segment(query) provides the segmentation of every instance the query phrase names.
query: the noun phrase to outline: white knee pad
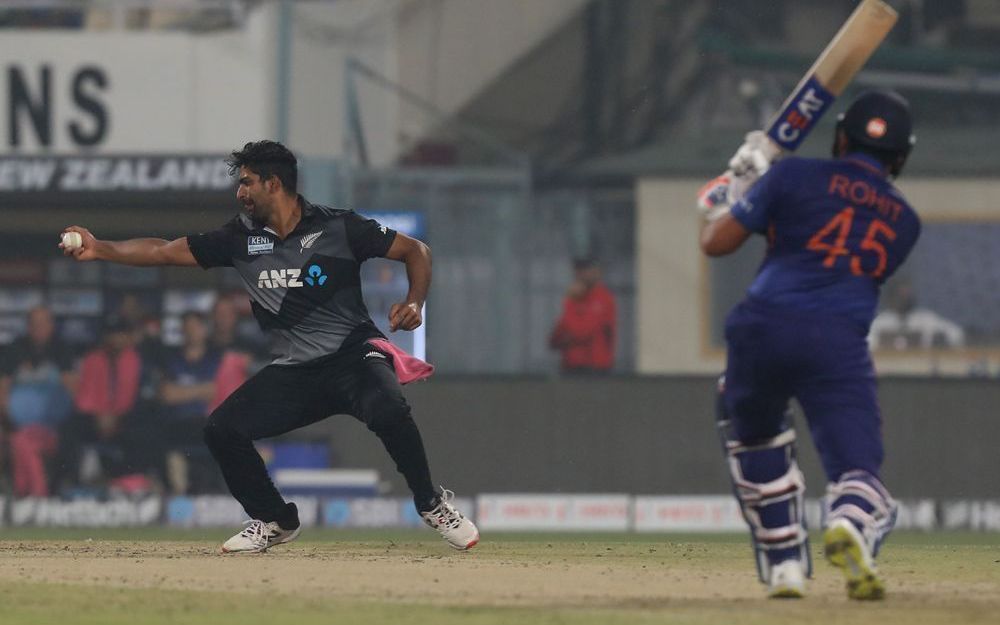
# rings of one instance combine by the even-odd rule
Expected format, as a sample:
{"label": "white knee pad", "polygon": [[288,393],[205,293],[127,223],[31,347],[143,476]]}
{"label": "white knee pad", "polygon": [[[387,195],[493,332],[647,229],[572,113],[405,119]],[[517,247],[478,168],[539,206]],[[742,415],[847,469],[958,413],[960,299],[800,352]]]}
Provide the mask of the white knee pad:
{"label": "white knee pad", "polygon": [[[736,495],[740,503],[743,516],[750,527],[761,581],[766,583],[770,576],[769,552],[793,548],[799,551],[798,557],[805,567],[807,574],[811,574],[811,563],[808,547],[808,535],[805,523],[804,496],[805,488],[804,477],[795,460],[794,445],[796,437],[794,430],[789,428],[774,438],[748,445],[733,439],[725,439],[727,460]],[[772,459],[784,463],[784,474],[770,481],[758,481],[744,472],[741,461],[755,454],[784,454],[780,460]],[[766,525],[764,517],[765,512],[783,519],[782,524],[775,526],[773,522]]]}
{"label": "white knee pad", "polygon": [[885,487],[877,477],[863,470],[855,470],[844,473],[837,482],[828,485],[824,508],[825,525],[838,518],[847,519],[859,528],[873,555],[877,555],[878,550],[882,542],[895,525],[898,510],[898,506]]}

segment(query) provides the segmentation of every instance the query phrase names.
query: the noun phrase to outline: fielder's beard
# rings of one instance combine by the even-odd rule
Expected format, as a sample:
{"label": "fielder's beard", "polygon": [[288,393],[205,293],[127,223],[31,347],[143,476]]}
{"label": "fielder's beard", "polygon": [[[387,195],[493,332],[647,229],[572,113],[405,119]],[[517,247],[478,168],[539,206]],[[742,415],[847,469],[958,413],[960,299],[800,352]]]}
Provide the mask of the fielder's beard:
{"label": "fielder's beard", "polygon": [[253,223],[258,226],[263,227],[267,225],[267,221],[260,216],[260,211],[256,210],[257,206],[256,203],[250,203],[248,204],[244,204],[244,211]]}

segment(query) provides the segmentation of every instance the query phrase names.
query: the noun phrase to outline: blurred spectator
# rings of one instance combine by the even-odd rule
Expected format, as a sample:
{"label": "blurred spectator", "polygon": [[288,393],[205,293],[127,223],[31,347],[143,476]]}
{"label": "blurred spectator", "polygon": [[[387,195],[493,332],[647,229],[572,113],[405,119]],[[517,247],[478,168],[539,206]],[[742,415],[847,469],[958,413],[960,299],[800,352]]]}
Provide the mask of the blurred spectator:
{"label": "blurred spectator", "polygon": [[49,482],[45,462],[55,456],[58,440],[57,431],[72,409],[71,391],[75,382],[71,355],[53,340],[55,327],[51,312],[47,308],[39,307],[28,312],[27,336],[16,340],[0,354],[0,409],[10,431],[10,447],[14,494],[18,496],[32,496],[41,497],[49,495]]}
{"label": "blurred spectator", "polygon": [[139,396],[136,410],[144,416],[154,418],[158,412],[159,396],[159,388],[162,375],[160,367],[165,357],[165,347],[162,341],[162,327],[160,317],[150,313],[139,297],[133,293],[124,293],[113,314],[120,318],[131,330],[131,343],[138,353],[142,363]]}
{"label": "blurred spectator", "polygon": [[213,410],[244,382],[258,366],[257,362],[266,358],[266,350],[261,342],[255,343],[240,335],[240,315],[233,298],[221,297],[215,301],[212,312],[212,325],[211,346],[221,353],[222,358],[215,379],[215,393],[210,402],[209,411]]}
{"label": "blurred spectator", "polygon": [[235,349],[239,340],[238,331],[239,315],[235,303],[228,297],[218,297],[212,309],[212,330],[211,343],[220,350]]}
{"label": "blurred spectator", "polygon": [[121,478],[135,472],[145,454],[141,446],[133,443],[138,429],[132,421],[139,392],[142,364],[140,356],[133,345],[133,329],[121,318],[116,316],[107,319],[100,344],[85,355],[80,363],[79,378],[75,396],[76,413],[64,423],[61,434],[60,468],[63,472],[63,480],[93,485],[101,478]]}
{"label": "blurred spectator", "polygon": [[182,316],[182,345],[166,357],[163,366],[163,380],[160,390],[160,397],[164,406],[161,443],[164,447],[167,482],[174,494],[188,493],[190,483],[188,458],[193,450],[199,451],[203,450],[202,431],[216,395],[216,378],[222,363],[222,352],[209,344],[208,324],[201,314],[189,312]]}
{"label": "blurred spectator", "polygon": [[606,373],[612,369],[614,362],[616,327],[616,305],[613,293],[602,283],[600,268],[593,259],[579,259],[574,262],[574,278],[564,299],[563,312],[552,332],[549,341],[550,347],[561,352],[561,370],[567,373]]}
{"label": "blurred spectator", "polygon": [[887,308],[880,312],[873,321],[869,334],[869,343],[872,349],[907,349],[941,347],[957,348],[965,346],[965,332],[961,326],[926,308],[919,308],[911,285],[906,281],[897,283],[887,298]]}
{"label": "blurred spectator", "polygon": [[[218,370],[221,360],[221,352],[209,344],[209,331],[207,323],[203,316],[195,312],[187,312],[182,317],[182,345],[167,355],[163,365],[164,378],[160,390],[160,396],[166,410],[166,416],[175,420],[202,419],[209,413],[209,406],[215,394],[214,377]],[[201,439],[200,432],[196,440]]]}
{"label": "blurred spectator", "polygon": [[139,296],[133,293],[125,293],[116,309],[115,315],[122,319],[124,323],[131,328],[133,345],[139,353],[144,364],[157,363],[161,361],[164,355],[161,333],[161,323],[159,317],[149,313]]}
{"label": "blurred spectator", "polygon": [[219,296],[216,300],[212,310],[212,329],[210,341],[212,346],[220,351],[238,351],[256,356],[261,352],[262,342],[249,340],[243,331],[241,316],[236,303],[232,297]]}

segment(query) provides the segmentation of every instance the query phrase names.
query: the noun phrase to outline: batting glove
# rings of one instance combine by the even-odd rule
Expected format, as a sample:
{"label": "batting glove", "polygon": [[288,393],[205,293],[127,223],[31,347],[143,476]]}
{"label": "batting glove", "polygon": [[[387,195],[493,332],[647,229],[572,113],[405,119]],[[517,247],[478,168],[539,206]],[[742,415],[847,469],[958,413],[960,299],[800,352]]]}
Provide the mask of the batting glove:
{"label": "batting glove", "polygon": [[726,172],[708,182],[697,193],[697,208],[702,217],[709,221],[713,221],[728,212],[731,205],[729,198],[730,192],[731,172]]}
{"label": "batting glove", "polygon": [[747,134],[743,143],[728,163],[729,168],[736,177],[744,177],[751,181],[755,181],[767,171],[771,163],[780,152],[778,148],[763,131],[756,130]]}

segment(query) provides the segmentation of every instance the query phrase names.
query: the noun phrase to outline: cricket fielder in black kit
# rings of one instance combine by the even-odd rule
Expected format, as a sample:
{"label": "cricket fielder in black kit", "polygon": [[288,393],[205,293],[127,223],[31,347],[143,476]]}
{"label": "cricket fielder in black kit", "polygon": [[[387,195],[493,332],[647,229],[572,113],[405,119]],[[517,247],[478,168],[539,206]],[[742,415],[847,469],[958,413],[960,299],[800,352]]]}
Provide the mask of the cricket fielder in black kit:
{"label": "cricket fielder in black kit", "polygon": [[256,318],[270,340],[273,361],[240,387],[210,415],[204,429],[205,442],[218,462],[230,491],[252,519],[245,529],[224,543],[222,552],[259,552],[297,538],[300,528],[296,505],[285,502],[273,484],[252,441],[283,434],[339,413],[353,414],[379,437],[412,491],[420,516],[455,549],[469,549],[479,541],[478,528],[451,505],[452,492],[434,488],[422,440],[396,376],[407,354],[393,350],[371,320],[361,293],[360,264],[370,257],[384,257],[405,263],[410,287],[405,300],[390,307],[390,329],[415,330],[422,322],[422,309],[431,279],[431,253],[425,244],[350,211],[314,205],[297,194],[297,159],[284,145],[266,140],[246,144],[226,161],[238,179],[237,197],[245,210],[217,230],[172,240],[144,238],[116,242],[97,240],[87,229],[73,225],[65,230],[82,235],[80,247],[60,246],[65,254],[81,261],[100,260],[138,266],[168,265],[236,268],[244,283]]}

